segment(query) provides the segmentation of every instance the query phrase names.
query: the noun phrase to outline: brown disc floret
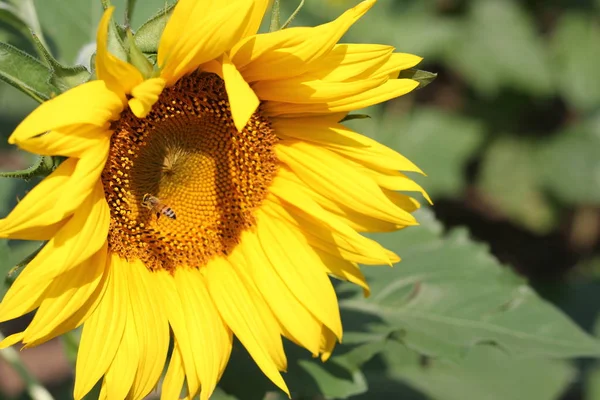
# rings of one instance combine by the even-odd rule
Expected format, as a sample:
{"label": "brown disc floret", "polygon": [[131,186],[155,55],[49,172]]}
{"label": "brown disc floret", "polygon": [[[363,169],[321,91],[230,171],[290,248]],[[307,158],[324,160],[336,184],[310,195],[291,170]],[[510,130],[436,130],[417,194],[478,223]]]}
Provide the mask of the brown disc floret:
{"label": "brown disc floret", "polygon": [[[213,256],[229,254],[239,242],[241,233],[251,228],[255,222],[253,214],[267,195],[269,186],[276,174],[278,162],[274,150],[277,139],[267,118],[261,115],[260,109],[254,113],[243,130],[238,132],[233,122],[223,80],[214,74],[197,72],[179,80],[175,85],[164,90],[146,118],[137,118],[127,109],[114,124],[109,157],[102,174],[105,196],[110,208],[111,220],[108,241],[111,251],[129,260],[140,259],[148,268],[172,270],[179,266],[202,268]],[[143,203],[144,196],[150,195],[154,201],[151,207]]]}

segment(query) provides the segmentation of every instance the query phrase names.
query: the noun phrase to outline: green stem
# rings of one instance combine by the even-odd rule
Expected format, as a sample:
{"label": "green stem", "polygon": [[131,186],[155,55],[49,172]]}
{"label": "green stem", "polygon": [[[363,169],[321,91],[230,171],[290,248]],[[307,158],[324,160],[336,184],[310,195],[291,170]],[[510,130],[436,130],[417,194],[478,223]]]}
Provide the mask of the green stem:
{"label": "green stem", "polygon": [[39,156],[35,164],[23,170],[17,171],[0,172],[0,177],[5,178],[18,178],[28,180],[35,176],[46,176],[54,170],[55,165],[54,161],[52,157],[44,156]]}
{"label": "green stem", "polygon": [[[48,392],[27,369],[23,363],[19,354],[13,347],[8,347],[8,348],[0,350],[0,357],[10,364],[21,377],[24,381],[26,385],[26,389],[32,400],[54,400],[53,396]],[[4,336],[0,333],[0,341],[4,340]]]}
{"label": "green stem", "polygon": [[290,24],[299,12],[304,5],[305,0],[301,0],[299,5],[287,20],[281,27],[281,29],[286,29]]}
{"label": "green stem", "polygon": [[271,11],[271,16],[270,27],[269,31],[271,32],[278,31],[280,28],[280,1],[278,0],[274,0]]}
{"label": "green stem", "polygon": [[126,28],[130,28],[130,22],[132,18],[134,9],[135,7],[136,0],[128,0],[126,9],[125,14],[125,24]]}

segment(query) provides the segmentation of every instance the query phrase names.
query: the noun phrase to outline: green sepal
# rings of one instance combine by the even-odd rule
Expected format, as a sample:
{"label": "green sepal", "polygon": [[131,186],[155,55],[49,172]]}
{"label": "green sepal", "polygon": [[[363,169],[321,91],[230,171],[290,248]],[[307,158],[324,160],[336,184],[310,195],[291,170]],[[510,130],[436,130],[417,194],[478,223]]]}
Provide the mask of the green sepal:
{"label": "green sepal", "polygon": [[143,53],[137,46],[130,30],[128,30],[127,34],[129,50],[129,55],[128,59],[130,63],[138,69],[144,78],[150,78],[153,74],[153,66]]}
{"label": "green sepal", "polygon": [[30,55],[10,45],[0,42],[0,79],[8,83],[31,97],[41,103],[59,94],[61,90],[51,82],[52,70],[41,62]]}
{"label": "green sepal", "polygon": [[[118,26],[114,20],[114,14],[108,26],[107,45],[108,51],[113,55],[122,60],[127,60],[127,50],[125,45],[124,40],[126,36],[126,31],[124,27]],[[110,0],[102,0],[102,5],[105,10],[111,6]]]}
{"label": "green sepal", "polygon": [[156,54],[158,50],[158,44],[159,42],[165,27],[170,17],[175,6],[175,4],[171,4],[160,11],[141,26],[134,35],[135,44],[140,51],[147,54]]}
{"label": "green sepal", "polygon": [[73,67],[64,66],[58,62],[39,39],[38,35],[31,31],[33,42],[42,58],[52,71],[50,77],[50,83],[59,89],[61,93],[83,83],[88,81],[92,74],[82,65],[73,66]]}
{"label": "green sepal", "polygon": [[29,180],[35,177],[41,176],[44,177],[48,175],[55,170],[58,165],[63,161],[63,157],[55,156],[39,156],[35,163],[31,166],[23,170],[15,171],[4,172],[0,172],[0,177],[5,178],[19,178],[25,180]]}
{"label": "green sepal", "polygon": [[427,71],[415,69],[411,68],[406,70],[401,71],[398,78],[404,79],[402,78],[411,79],[417,81],[420,85],[415,89],[421,89],[428,85],[437,77],[437,73],[432,73]]}
{"label": "green sepal", "polygon": [[366,114],[349,114],[339,121],[340,123],[343,122],[358,119],[370,119],[371,117],[370,115]]}

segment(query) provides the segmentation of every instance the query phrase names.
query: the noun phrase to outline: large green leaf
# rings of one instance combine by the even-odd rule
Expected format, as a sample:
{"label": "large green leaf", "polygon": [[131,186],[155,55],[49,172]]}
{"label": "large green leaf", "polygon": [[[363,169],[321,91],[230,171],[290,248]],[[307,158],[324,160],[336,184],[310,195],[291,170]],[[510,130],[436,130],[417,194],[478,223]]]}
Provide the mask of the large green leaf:
{"label": "large green leaf", "polygon": [[[375,368],[370,365],[365,366],[364,371],[373,390],[368,392],[365,398],[381,398],[377,393],[381,387],[389,386],[394,381],[402,382],[427,395],[427,398],[438,400],[454,400],[475,399],[498,400],[556,400],[569,384],[575,370],[564,362],[541,359],[513,359],[498,349],[489,347],[481,347],[474,349],[457,363],[442,359],[424,359],[397,341],[388,341],[380,356],[383,368]],[[390,399],[399,397],[389,396]]]}
{"label": "large green leaf", "polygon": [[59,89],[50,83],[50,69],[39,61],[28,54],[14,47],[4,43],[0,43],[0,79],[12,85],[30,96],[40,102],[46,100],[59,93]]}
{"label": "large green leaf", "polygon": [[537,35],[534,25],[522,6],[518,2],[511,0],[498,1],[492,0],[469,1],[471,9],[460,36],[453,45],[446,47],[447,61],[461,72],[465,80],[481,92],[488,95],[496,94],[502,87],[509,87],[539,95],[547,95],[554,91],[549,59],[542,41]]}
{"label": "large green leaf", "polygon": [[487,150],[482,162],[480,174],[478,178],[478,186],[486,203],[492,206],[496,212],[509,219],[517,225],[522,226],[539,233],[547,233],[555,226],[556,218],[553,209],[542,192],[539,180],[539,166],[535,157],[536,145],[526,141],[508,137],[504,137],[494,141]]}
{"label": "large green leaf", "polygon": [[[364,301],[358,294],[340,302],[341,308],[346,311],[346,341],[375,341],[392,334],[412,349],[428,356],[459,359],[473,347],[482,344],[492,344],[503,348],[507,353],[521,357],[567,357],[600,355],[600,343],[583,331],[558,309],[543,300],[508,268],[502,266],[490,255],[486,246],[471,241],[465,229],[455,229],[444,235],[441,226],[433,220],[428,209],[418,214],[423,226],[383,236],[379,242],[403,256],[403,262],[393,269],[382,267],[363,268],[372,288],[372,297]],[[372,334],[366,335],[362,332],[366,329]]]}
{"label": "large green leaf", "polygon": [[582,109],[590,109],[597,108],[600,104],[600,85],[597,84],[598,70],[600,63],[600,24],[593,16],[580,13],[567,12],[560,19],[553,36],[553,44],[556,60],[553,64],[556,68],[556,78],[562,93],[573,106]]}

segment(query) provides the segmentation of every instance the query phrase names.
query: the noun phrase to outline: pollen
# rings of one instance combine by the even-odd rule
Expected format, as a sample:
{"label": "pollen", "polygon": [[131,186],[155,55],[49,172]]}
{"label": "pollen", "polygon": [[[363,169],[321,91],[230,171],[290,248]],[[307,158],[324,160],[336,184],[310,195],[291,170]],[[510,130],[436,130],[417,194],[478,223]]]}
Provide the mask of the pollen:
{"label": "pollen", "polygon": [[202,268],[213,257],[229,254],[238,244],[243,231],[252,229],[255,223],[254,212],[266,197],[279,163],[274,150],[277,139],[267,118],[257,110],[240,133],[233,122],[223,80],[214,74],[197,72],[179,80],[174,86],[165,89],[149,114],[143,119],[135,117],[130,111],[124,111],[114,124],[109,157],[102,175],[105,196],[110,208],[111,218],[108,240],[110,250],[129,260],[140,259],[150,270],[163,269],[171,271],[178,267]]}

